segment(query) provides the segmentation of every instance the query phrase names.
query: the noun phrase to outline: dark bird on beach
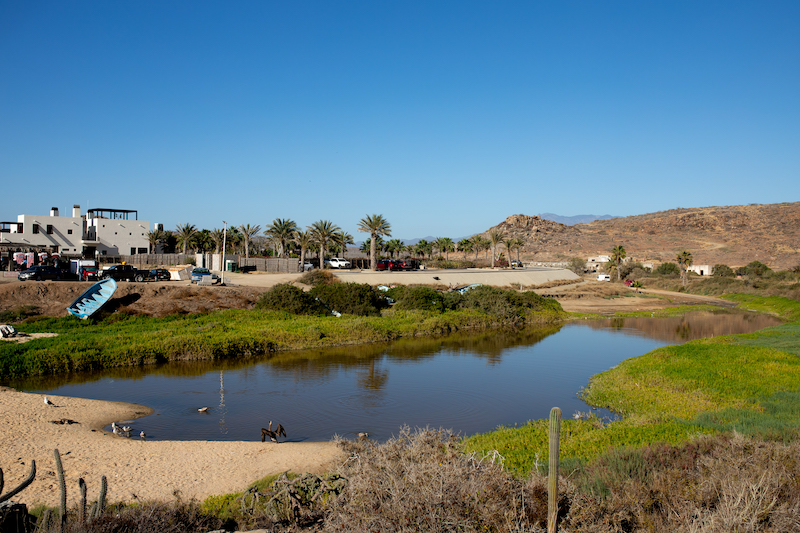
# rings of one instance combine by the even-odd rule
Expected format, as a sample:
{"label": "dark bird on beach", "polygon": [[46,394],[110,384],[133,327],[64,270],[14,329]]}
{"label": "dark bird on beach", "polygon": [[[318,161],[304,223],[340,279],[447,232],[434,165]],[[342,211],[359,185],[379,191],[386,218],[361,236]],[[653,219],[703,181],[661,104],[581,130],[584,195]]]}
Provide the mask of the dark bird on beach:
{"label": "dark bird on beach", "polygon": [[433,279],[438,281],[439,280],[441,279],[437,276],[433,276]]}
{"label": "dark bird on beach", "polygon": [[267,436],[271,441],[277,443],[278,441],[278,437],[281,436],[286,437],[285,431],[282,425],[279,423],[274,431],[272,429],[272,421],[269,421],[268,428],[261,428],[261,434],[262,442],[265,442]]}

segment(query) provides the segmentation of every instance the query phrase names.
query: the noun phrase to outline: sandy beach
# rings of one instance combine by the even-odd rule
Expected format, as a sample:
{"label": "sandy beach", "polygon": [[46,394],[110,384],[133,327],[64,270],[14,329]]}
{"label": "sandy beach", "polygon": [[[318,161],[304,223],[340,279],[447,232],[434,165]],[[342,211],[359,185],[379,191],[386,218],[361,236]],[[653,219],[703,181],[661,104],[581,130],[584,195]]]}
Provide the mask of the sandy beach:
{"label": "sandy beach", "polygon": [[[108,501],[171,500],[177,490],[184,500],[193,498],[200,500],[210,496],[243,490],[249,483],[267,475],[289,470],[297,472],[324,472],[342,458],[340,451],[333,443],[300,443],[184,441],[141,441],[138,436],[127,438],[102,430],[111,422],[130,420],[149,414],[152,410],[140,405],[56,396],[48,396],[54,406],[45,405],[42,395],[19,392],[8,388],[0,388],[0,463],[5,479],[4,493],[12,489],[28,476],[32,459],[36,461],[37,474],[34,482],[12,499],[30,506],[40,503],[57,506],[60,496],[53,449],[60,450],[66,479],[69,505],[75,505],[79,498],[78,479],[82,477],[87,482],[89,499],[97,499],[102,474],[108,478]],[[54,424],[63,419],[75,420],[73,424]]]}

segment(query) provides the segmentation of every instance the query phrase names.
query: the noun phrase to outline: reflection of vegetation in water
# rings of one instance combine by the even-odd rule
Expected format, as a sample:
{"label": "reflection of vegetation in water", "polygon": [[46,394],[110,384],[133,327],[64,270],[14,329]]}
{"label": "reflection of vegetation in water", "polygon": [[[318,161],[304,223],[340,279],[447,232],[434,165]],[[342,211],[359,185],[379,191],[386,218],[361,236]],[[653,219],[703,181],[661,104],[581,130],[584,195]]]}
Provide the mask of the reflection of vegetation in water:
{"label": "reflection of vegetation in water", "polygon": [[617,317],[605,320],[584,321],[589,327],[600,329],[609,327],[620,330],[625,329],[633,329],[638,330],[655,339],[672,343],[679,343],[702,338],[709,338],[717,336],[752,332],[782,323],[779,319],[771,316],[751,313],[728,309],[717,309],[705,311],[690,312],[680,316],[654,319],[645,317]]}
{"label": "reflection of vegetation in water", "polygon": [[548,327],[530,327],[519,330],[498,330],[476,333],[458,333],[441,337],[425,337],[413,339],[403,339],[390,343],[377,343],[362,345],[281,352],[259,358],[236,358],[213,361],[178,361],[143,367],[117,367],[98,372],[86,372],[34,377],[10,381],[9,386],[24,390],[46,390],[55,389],[69,384],[91,382],[103,379],[137,380],[149,375],[158,375],[170,378],[196,377],[211,372],[237,371],[262,363],[269,364],[276,371],[292,374],[297,379],[319,379],[339,371],[343,368],[357,368],[365,370],[365,375],[359,381],[366,389],[383,387],[388,379],[384,371],[375,366],[383,358],[399,361],[419,361],[432,358],[442,350],[456,354],[483,357],[491,364],[499,362],[502,352],[510,346],[530,346],[560,330],[561,325]]}

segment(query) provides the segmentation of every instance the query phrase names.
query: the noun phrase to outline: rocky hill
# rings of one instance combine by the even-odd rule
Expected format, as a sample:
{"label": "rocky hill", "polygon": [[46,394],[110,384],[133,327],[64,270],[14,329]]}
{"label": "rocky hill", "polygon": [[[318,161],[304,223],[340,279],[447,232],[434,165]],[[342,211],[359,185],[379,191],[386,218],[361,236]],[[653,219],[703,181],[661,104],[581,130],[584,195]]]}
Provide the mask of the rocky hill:
{"label": "rocky hill", "polygon": [[493,229],[499,229],[509,236],[521,238],[525,244],[521,256],[529,260],[556,261],[609,253],[614,246],[620,244],[624,246],[628,256],[636,260],[656,262],[673,261],[678,251],[687,250],[693,254],[695,264],[726,264],[735,268],[757,259],[774,269],[787,269],[800,264],[800,202],[790,203],[677,209],[642,215],[616,218],[571,226],[543,219],[539,216],[513,215],[483,233],[484,238]]}

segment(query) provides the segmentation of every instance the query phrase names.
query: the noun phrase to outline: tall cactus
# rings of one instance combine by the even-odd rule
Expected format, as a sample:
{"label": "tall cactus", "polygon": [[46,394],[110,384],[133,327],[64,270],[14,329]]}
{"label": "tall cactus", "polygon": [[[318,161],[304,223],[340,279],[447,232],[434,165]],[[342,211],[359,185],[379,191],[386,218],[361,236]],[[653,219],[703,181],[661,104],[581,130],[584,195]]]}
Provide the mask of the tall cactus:
{"label": "tall cactus", "polygon": [[63,468],[60,456],[59,449],[54,449],[54,455],[60,486],[60,496],[61,529],[62,533],[65,529],[67,520],[67,496],[66,485]]}
{"label": "tall cactus", "polygon": [[548,533],[557,533],[558,501],[558,477],[561,417],[561,410],[557,407],[551,408],[549,426],[549,458],[548,481]]}
{"label": "tall cactus", "polygon": [[104,474],[101,478],[101,486],[99,495],[97,505],[92,516],[93,519],[98,518],[102,515],[105,509],[106,505],[107,479]]}
{"label": "tall cactus", "polygon": [[[20,492],[32,483],[36,474],[36,464],[34,459],[31,463],[31,469],[28,477],[14,489],[5,494],[0,496],[0,502],[8,500],[12,497]],[[1,494],[4,486],[4,479],[2,469],[0,469],[0,494]]]}
{"label": "tall cactus", "polygon": [[78,482],[80,490],[81,498],[79,506],[79,522],[82,524],[86,522],[86,503],[87,487],[85,482],[83,478],[79,478]]}

